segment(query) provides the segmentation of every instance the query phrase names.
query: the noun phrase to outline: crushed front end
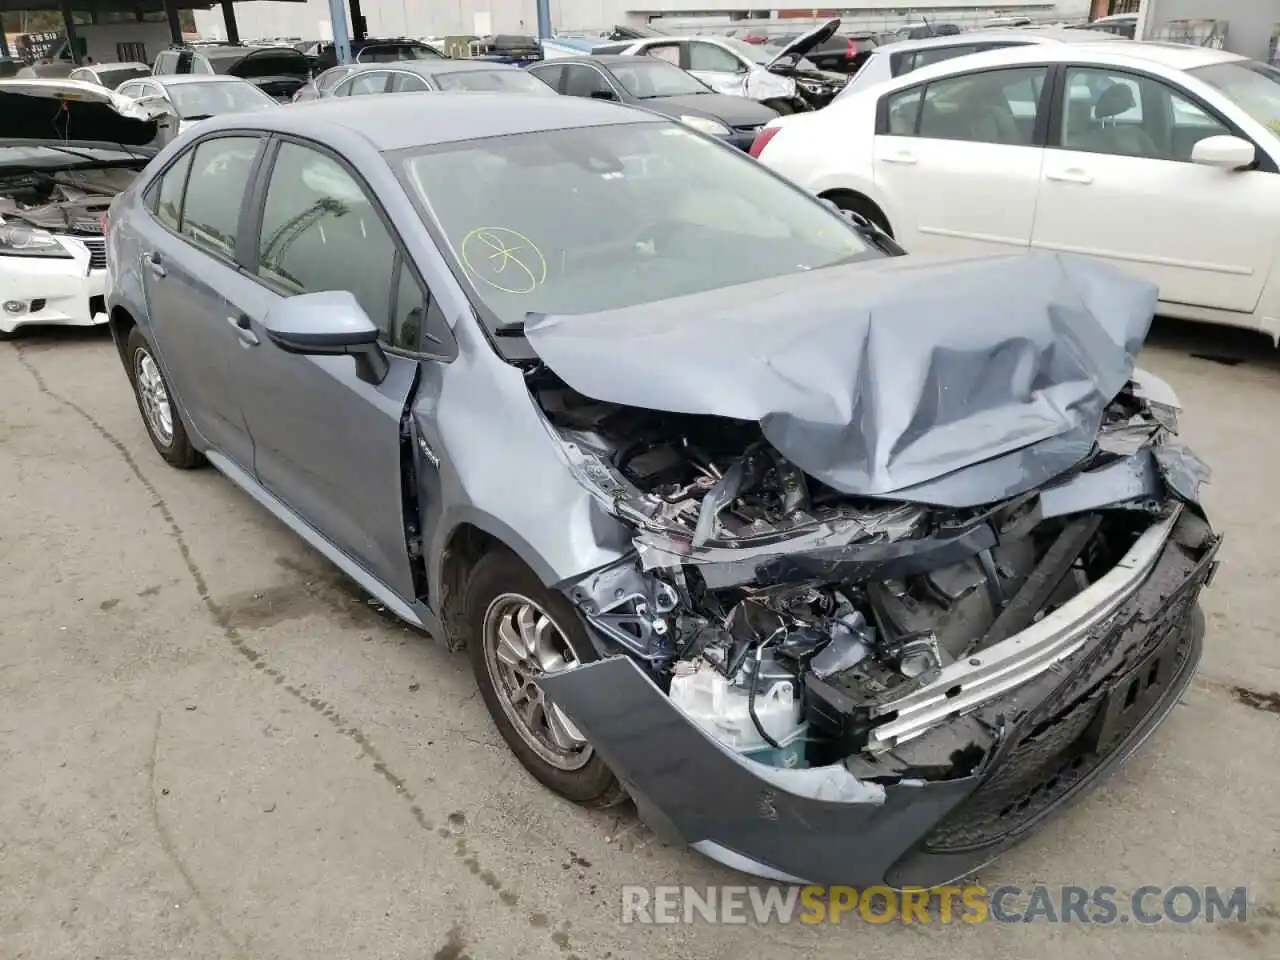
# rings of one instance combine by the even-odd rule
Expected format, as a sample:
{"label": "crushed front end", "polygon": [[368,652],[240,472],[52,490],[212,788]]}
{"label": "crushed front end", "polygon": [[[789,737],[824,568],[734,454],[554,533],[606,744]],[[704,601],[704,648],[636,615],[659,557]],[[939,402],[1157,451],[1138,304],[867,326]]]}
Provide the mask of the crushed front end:
{"label": "crushed front end", "polygon": [[728,865],[767,877],[808,882],[926,886],[946,883],[978,868],[1084,790],[1137,747],[1169,711],[1193,675],[1204,635],[1196,597],[1212,577],[1219,541],[1197,503],[1205,466],[1176,441],[1176,401],[1162,381],[1140,371],[1104,407],[1095,439],[1071,468],[1044,484],[975,507],[843,494],[788,461],[753,422],[646,410],[586,398],[543,367],[530,372],[530,389],[582,480],[634,531],[634,553],[563,587],[591,628],[600,660],[542,680],[544,689],[623,779],[649,823]]}

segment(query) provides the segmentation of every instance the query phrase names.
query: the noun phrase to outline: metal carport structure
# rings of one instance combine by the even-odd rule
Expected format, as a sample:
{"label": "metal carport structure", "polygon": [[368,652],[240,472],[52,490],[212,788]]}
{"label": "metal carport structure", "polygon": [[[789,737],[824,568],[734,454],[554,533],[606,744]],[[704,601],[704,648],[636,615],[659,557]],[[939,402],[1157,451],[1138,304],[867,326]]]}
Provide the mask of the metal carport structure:
{"label": "metal carport structure", "polygon": [[[238,42],[239,36],[233,4],[247,0],[0,0],[0,56],[9,56],[4,24],[4,14],[20,11],[59,11],[62,15],[64,27],[74,62],[78,65],[80,61],[73,13],[87,14],[94,19],[104,13],[134,13],[140,22],[144,14],[164,11],[167,17],[171,39],[175,44],[183,42],[178,12],[183,9],[210,9],[221,5],[229,43]],[[331,9],[336,7],[346,13],[341,0],[330,0]],[[338,24],[335,23],[335,39],[338,35]],[[276,2],[295,2],[295,0],[276,0]]]}

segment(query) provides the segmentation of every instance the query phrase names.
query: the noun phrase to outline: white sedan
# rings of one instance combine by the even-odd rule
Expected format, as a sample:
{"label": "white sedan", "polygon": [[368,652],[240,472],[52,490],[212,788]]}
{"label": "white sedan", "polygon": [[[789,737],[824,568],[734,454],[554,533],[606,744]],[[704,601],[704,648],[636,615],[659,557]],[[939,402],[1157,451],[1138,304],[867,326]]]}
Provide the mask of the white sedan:
{"label": "white sedan", "polygon": [[1106,42],[1012,48],[969,56],[930,66],[835,102],[819,112],[779,118],[766,126],[751,149],[762,162],[811,191],[880,224],[911,253],[965,255],[1026,247],[1097,256],[1158,284],[1162,314],[1257,329],[1280,337],[1280,70],[1222,51],[1192,46]]}

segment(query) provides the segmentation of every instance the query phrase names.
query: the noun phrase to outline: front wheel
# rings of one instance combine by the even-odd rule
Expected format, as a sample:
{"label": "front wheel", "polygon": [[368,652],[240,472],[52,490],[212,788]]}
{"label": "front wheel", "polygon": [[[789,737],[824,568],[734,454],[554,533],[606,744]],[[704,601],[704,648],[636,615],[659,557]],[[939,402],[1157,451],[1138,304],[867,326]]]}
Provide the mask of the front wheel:
{"label": "front wheel", "polygon": [[138,405],[149,436],[158,453],[171,465],[180,469],[191,469],[203,463],[201,455],[192,445],[173,401],[171,392],[155,358],[152,347],[139,328],[134,327],[127,338],[126,353],[128,360],[128,371]]}
{"label": "front wheel", "polygon": [[797,112],[795,105],[791,101],[784,99],[772,99],[763,101],[761,104],[772,109],[780,115],[784,116],[793,114]]}
{"label": "front wheel", "polygon": [[535,681],[543,673],[562,670],[596,658],[584,628],[568,601],[561,595],[547,589],[519,559],[505,550],[496,550],[479,559],[467,585],[466,620],[468,650],[477,684],[491,717],[514,754],[536,779],[563,797],[588,807],[609,807],[625,799],[627,795],[613,774],[565,714],[547,700]]}

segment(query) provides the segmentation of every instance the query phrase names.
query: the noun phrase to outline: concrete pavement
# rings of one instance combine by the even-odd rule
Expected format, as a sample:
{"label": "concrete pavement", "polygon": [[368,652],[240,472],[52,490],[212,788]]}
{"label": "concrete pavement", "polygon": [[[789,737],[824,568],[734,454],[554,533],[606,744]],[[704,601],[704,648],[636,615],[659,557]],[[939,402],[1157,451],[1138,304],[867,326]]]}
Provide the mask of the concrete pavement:
{"label": "concrete pavement", "polygon": [[[101,331],[31,335],[0,347],[0,958],[434,958],[438,960],[802,957],[878,958],[1076,956],[1152,960],[1207,956],[1261,958],[1280,954],[1280,650],[1276,623],[1280,559],[1280,358],[1268,344],[1209,329],[1161,328],[1142,362],[1170,380],[1185,401],[1184,436],[1216,471],[1206,499],[1227,540],[1217,582],[1204,599],[1210,629],[1201,676],[1165,726],[1112,781],[981,875],[983,883],[1111,885],[1124,892],[1144,884],[1250,886],[1250,921],[1241,924],[1088,927],[1047,925],[919,926],[622,926],[620,885],[744,883],[688,851],[657,844],[629,813],[590,814],[558,800],[526,776],[490,725],[464,658],[392,622],[312,550],[211,469],[182,473],[168,468],[151,449],[111,341]],[[1195,354],[1225,352],[1244,361],[1233,367]]]}

